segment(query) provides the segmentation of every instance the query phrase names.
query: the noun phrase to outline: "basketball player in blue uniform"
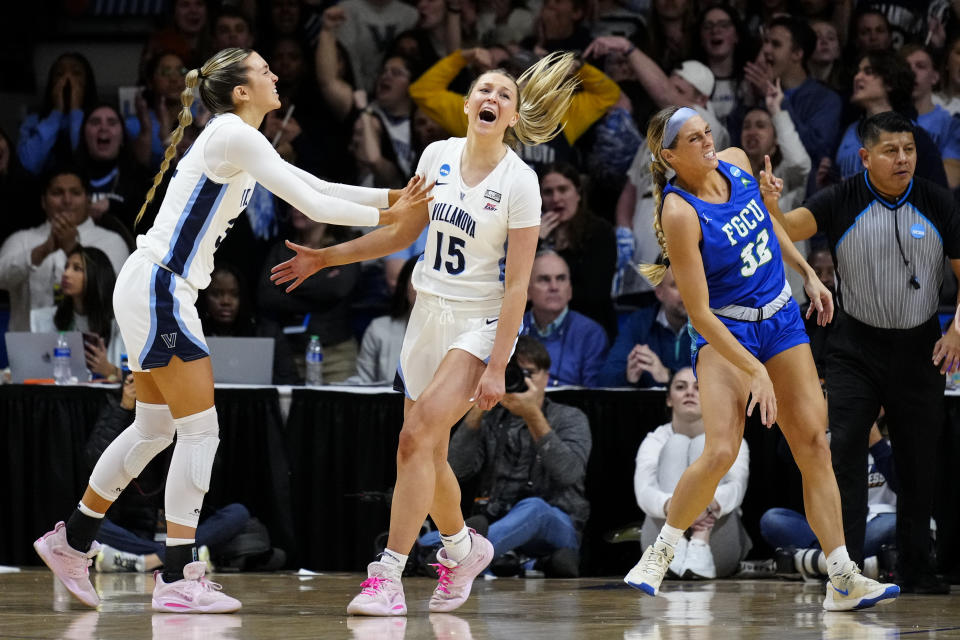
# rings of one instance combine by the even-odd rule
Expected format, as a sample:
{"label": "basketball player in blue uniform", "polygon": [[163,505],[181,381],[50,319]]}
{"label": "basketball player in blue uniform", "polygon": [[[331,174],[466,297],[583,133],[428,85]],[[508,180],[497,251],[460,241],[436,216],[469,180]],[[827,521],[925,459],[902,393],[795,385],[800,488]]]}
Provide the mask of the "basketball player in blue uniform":
{"label": "basketball player in blue uniform", "polygon": [[114,292],[115,313],[130,359],[138,396],[134,422],[109,445],[95,466],[82,499],[71,517],[34,542],[35,550],[76,598],[95,608],[100,600],[89,579],[88,569],[100,546],[93,541],[105,512],[133,478],[178,435],[166,482],[165,505],[167,532],[164,571],[156,573],[152,604],[154,610],[184,613],[218,613],[239,610],[241,603],[204,578],[204,563],[196,561],[195,532],[219,441],[212,369],[195,304],[198,290],[209,285],[215,251],[244,208],[257,181],[313,219],[329,223],[372,226],[387,224],[411,210],[422,208],[427,195],[413,184],[404,192],[331,185],[283,161],[258,129],[266,113],[280,107],[275,86],[277,79],[259,53],[244,49],[224,49],[187,75],[179,123],[138,218],[138,223],[170,163],[185,127],[190,123],[194,87],[213,116],[175,170],[153,226],[137,240],[138,247],[122,267]]}
{"label": "basketball player in blue uniform", "polygon": [[397,474],[387,546],[379,559],[368,566],[368,577],[346,610],[353,615],[401,616],[408,613],[400,577],[408,555],[428,513],[437,525],[444,546],[438,553],[438,583],[429,604],[430,612],[448,612],[465,603],[474,579],[493,559],[492,543],[464,525],[458,482],[446,459],[450,430],[474,403],[488,411],[504,395],[504,372],[520,329],[539,230],[541,200],[536,175],[503,140],[512,133],[524,144],[541,144],[556,135],[577,83],[570,75],[575,63],[573,54],[553,54],[534,65],[517,80],[501,69],[487,72],[476,78],[463,103],[468,120],[467,136],[433,143],[424,152],[416,173],[433,184],[431,209],[419,217],[335,247],[313,250],[288,243],[298,256],[273,268],[272,279],[278,284],[292,281],[288,291],[321,268],[387,255],[411,244],[429,222],[427,249],[412,276],[418,296],[406,331],[398,374],[398,385],[405,393],[405,411],[397,458]]}
{"label": "basketball player in blue uniform", "polygon": [[[656,114],[649,125],[647,139],[653,158],[651,166],[658,206],[654,226],[665,264],[646,266],[645,275],[657,284],[669,264],[688,313],[694,338],[692,359],[699,381],[706,433],[704,453],[684,472],[671,499],[666,522],[656,542],[646,549],[641,559],[624,579],[629,585],[655,596],[683,533],[710,504],[718,484],[735,459],[743,434],[745,416],[759,409],[762,423],[769,428],[777,420],[802,474],[806,515],[828,558],[829,576],[823,607],[828,610],[860,609],[894,599],[899,593],[899,587],[865,578],[847,553],[843,536],[839,495],[826,438],[826,406],[798,307],[784,277],[784,262],[804,276],[804,287],[821,325],[828,323],[833,313],[833,298],[766,209],[745,152],[733,147],[717,153],[708,124],[690,108],[669,107]],[[669,183],[665,177],[669,167],[677,176]]]}

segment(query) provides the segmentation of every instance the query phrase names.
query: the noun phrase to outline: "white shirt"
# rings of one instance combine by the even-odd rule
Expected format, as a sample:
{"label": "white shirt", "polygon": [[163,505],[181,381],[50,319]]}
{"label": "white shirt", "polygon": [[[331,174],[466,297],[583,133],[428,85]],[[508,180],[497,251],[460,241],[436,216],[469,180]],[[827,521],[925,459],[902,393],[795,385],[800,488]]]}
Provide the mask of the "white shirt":
{"label": "white shirt", "polygon": [[538,177],[511,148],[499,163],[479,184],[469,187],[463,183],[460,172],[461,158],[466,142],[466,138],[451,138],[430,144],[421,157],[416,173],[429,181],[437,181],[432,193],[434,199],[430,204],[430,220],[425,251],[411,275],[415,290],[454,300],[486,301],[502,299],[504,292],[504,274],[508,229],[534,227],[540,224],[541,200]]}
{"label": "white shirt", "polygon": [[[45,242],[50,234],[50,225],[48,221],[36,227],[19,231],[11,235],[0,248],[0,288],[7,289],[10,295],[11,315],[8,330],[13,331],[30,331],[30,310],[54,305],[54,287],[59,285],[67,260],[66,254],[60,249],[51,253],[38,265],[31,264],[31,253],[35,247]],[[126,243],[119,234],[96,225],[92,219],[88,218],[77,227],[80,245],[99,249],[106,254],[117,274],[129,254]]]}
{"label": "white shirt", "polygon": [[315,221],[346,225],[375,226],[379,221],[379,206],[387,207],[387,189],[372,190],[327,183],[284,161],[261,133],[231,112],[211,118],[190,149],[178,163],[154,223],[148,232],[137,239],[138,250],[146,253],[149,259],[183,278],[198,290],[209,285],[215,251],[247,204],[257,181],[271,192],[294,206]]}
{"label": "white shirt", "polygon": [[[662,491],[658,484],[658,468],[660,453],[667,441],[674,433],[671,423],[667,423],[648,433],[642,442],[637,453],[634,480],[635,493],[638,505],[646,515],[657,518],[665,518],[664,505],[668,499],[672,497],[672,492]],[[713,497],[721,508],[720,518],[739,508],[745,495],[749,476],[749,451],[745,440],[741,440],[739,451],[736,459],[727,474],[723,476]]]}

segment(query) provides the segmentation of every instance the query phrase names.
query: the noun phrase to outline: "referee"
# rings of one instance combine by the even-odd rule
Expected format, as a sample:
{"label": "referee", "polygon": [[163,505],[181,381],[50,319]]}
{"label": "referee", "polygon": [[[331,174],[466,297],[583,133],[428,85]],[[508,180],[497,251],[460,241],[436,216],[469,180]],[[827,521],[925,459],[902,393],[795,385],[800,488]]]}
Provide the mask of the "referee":
{"label": "referee", "polygon": [[795,241],[807,239],[819,231],[826,235],[839,279],[837,317],[827,345],[826,376],[832,460],[841,496],[845,537],[850,557],[862,566],[868,491],[866,478],[869,430],[883,406],[887,417],[899,485],[897,505],[897,581],[904,593],[949,593],[949,586],[936,577],[931,559],[930,519],[933,499],[937,448],[944,421],[944,372],[960,365],[960,331],[955,318],[942,338],[937,313],[944,255],[949,256],[954,273],[960,275],[960,216],[949,191],[914,175],[917,157],[913,123],[895,112],[882,112],[861,122],[858,132],[862,145],[859,155],[866,170],[833,187],[818,192],[799,208],[782,215],[776,203],[777,178],[766,177],[765,203]]}

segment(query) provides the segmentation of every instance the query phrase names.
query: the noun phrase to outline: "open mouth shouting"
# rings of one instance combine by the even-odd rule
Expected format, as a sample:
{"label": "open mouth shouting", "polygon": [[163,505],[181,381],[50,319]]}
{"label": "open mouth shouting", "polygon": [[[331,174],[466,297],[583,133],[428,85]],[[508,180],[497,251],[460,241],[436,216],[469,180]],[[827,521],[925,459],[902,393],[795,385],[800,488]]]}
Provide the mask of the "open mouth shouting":
{"label": "open mouth shouting", "polygon": [[482,107],[478,114],[478,117],[480,121],[488,123],[492,123],[497,120],[497,116],[494,110],[488,107]]}

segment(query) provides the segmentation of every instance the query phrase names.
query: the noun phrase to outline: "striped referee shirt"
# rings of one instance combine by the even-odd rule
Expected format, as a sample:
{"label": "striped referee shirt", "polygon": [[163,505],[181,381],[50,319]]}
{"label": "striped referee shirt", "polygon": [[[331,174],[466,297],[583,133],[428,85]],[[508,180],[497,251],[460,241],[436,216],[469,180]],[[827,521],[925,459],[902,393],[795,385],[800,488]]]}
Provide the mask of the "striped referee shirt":
{"label": "striped referee shirt", "polygon": [[[840,306],[849,315],[870,326],[889,329],[908,329],[921,325],[937,312],[942,281],[944,256],[960,259],[960,217],[950,193],[946,189],[916,176],[896,202],[890,202],[876,192],[865,171],[833,187],[818,192],[803,205],[814,214],[819,230],[827,235],[838,273]],[[910,284],[912,275],[920,285],[919,289]]]}

